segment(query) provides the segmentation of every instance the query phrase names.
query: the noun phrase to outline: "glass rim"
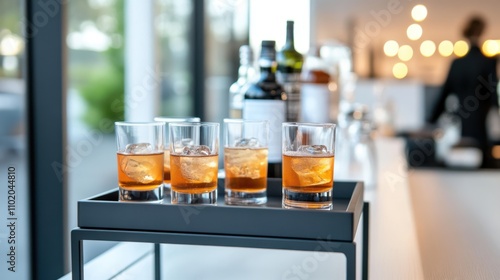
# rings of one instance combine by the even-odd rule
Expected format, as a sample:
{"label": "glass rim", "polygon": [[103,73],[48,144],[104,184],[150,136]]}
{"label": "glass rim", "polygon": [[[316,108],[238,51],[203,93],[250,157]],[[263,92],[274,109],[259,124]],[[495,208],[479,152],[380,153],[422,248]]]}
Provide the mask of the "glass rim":
{"label": "glass rim", "polygon": [[154,117],[154,121],[159,122],[171,123],[172,122],[201,122],[201,118],[197,117],[169,117],[157,116],[159,117]]}
{"label": "glass rim", "polygon": [[297,127],[301,126],[316,127],[332,127],[334,128],[338,125],[334,123],[317,123],[299,122],[284,122],[283,124],[282,122],[282,127]]}
{"label": "glass rim", "polygon": [[215,127],[219,127],[220,125],[219,123],[215,122],[172,122],[174,123],[169,123],[170,126],[187,127],[196,126]]}
{"label": "glass rim", "polygon": [[225,123],[268,123],[270,122],[266,120],[248,119],[240,119],[224,118],[223,121]]}
{"label": "glass rim", "polygon": [[165,123],[155,121],[149,122],[142,122],[124,121],[116,121],[115,124],[115,126],[139,126],[143,127],[148,126],[163,126],[164,124]]}

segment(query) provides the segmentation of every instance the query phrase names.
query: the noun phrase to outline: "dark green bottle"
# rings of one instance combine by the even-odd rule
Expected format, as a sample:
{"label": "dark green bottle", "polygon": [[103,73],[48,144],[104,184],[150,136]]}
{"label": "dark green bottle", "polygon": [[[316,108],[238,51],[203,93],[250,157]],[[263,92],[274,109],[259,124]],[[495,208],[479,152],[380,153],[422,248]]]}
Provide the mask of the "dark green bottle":
{"label": "dark green bottle", "polygon": [[302,70],[304,59],[302,54],[295,50],[294,41],[294,21],[287,21],[286,42],[283,48],[277,53],[278,73],[278,80],[284,87],[285,91],[287,94],[287,121],[292,122],[296,122],[300,120],[300,104],[301,100],[300,95],[300,74]]}
{"label": "dark green bottle", "polygon": [[268,163],[268,177],[281,177],[281,129],[282,123],[286,121],[286,105],[285,101],[287,97],[283,87],[277,82],[275,73],[276,69],[276,58],[275,41],[262,41],[262,50],[259,58],[260,76],[258,80],[254,83],[249,84],[245,90],[243,109],[243,119],[266,120],[269,122]]}

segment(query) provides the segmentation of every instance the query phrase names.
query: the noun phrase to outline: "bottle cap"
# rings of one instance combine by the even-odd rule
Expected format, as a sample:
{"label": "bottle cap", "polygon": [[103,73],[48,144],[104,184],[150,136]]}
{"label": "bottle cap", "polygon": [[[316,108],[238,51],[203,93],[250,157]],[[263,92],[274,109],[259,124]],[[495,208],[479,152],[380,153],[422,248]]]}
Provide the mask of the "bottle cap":
{"label": "bottle cap", "polygon": [[274,49],[276,44],[276,42],[272,40],[263,40],[261,44],[262,48],[269,47]]}
{"label": "bottle cap", "polygon": [[267,59],[273,61],[276,59],[276,54],[275,45],[276,45],[275,41],[265,40],[261,43],[262,48],[260,56],[260,59]]}

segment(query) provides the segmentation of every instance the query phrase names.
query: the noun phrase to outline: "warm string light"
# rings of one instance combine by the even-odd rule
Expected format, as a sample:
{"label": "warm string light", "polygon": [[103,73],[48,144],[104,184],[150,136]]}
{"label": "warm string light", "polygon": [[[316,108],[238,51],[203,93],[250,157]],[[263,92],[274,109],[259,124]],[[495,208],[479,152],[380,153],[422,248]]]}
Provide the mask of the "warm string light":
{"label": "warm string light", "polygon": [[482,47],[482,51],[485,56],[492,57],[500,54],[500,40],[487,40],[483,43]]}
{"label": "warm string light", "polygon": [[469,51],[469,47],[468,43],[462,40],[458,40],[460,41],[455,42],[453,51],[455,55],[459,57],[463,57]]}
{"label": "warm string light", "polygon": [[420,39],[423,33],[423,31],[422,27],[418,24],[414,23],[416,24],[411,24],[407,29],[407,35],[409,39],[414,41]]}
{"label": "warm string light", "polygon": [[[401,61],[405,62],[412,59],[414,52],[412,47],[408,45],[400,45],[396,40],[390,40],[384,43],[384,54],[389,57],[393,57],[397,56]],[[423,29],[421,25],[417,23],[410,24],[405,32],[407,36],[410,40],[415,41],[421,38],[423,33]],[[423,5],[420,4],[413,7],[411,14],[414,21],[419,22],[423,21],[427,16],[427,8]],[[394,65],[392,71],[395,78],[402,79],[408,75],[408,68],[405,63],[399,62]],[[431,41],[426,40],[420,45],[420,51],[424,57],[432,56],[436,50],[435,44]]]}
{"label": "warm string light", "polygon": [[[443,57],[448,57],[453,54],[458,57],[462,57],[466,55],[470,48],[467,42],[463,40],[459,40],[454,43],[448,40],[443,40],[438,44],[431,40],[425,40],[420,43],[420,52],[423,57],[430,57],[437,53],[438,53]],[[407,76],[408,72],[408,68],[405,63],[413,58],[414,52],[410,45],[401,45],[395,40],[389,40],[384,43],[383,49],[384,53],[387,57],[393,57],[397,56],[402,62],[397,63],[394,65],[392,70],[394,77],[401,79]],[[409,40],[416,41],[422,38],[423,32],[423,28],[419,23],[427,19],[428,11],[425,5],[419,4],[413,7],[411,13],[412,19],[416,22],[408,26],[406,33]],[[482,46],[482,52],[489,57],[500,55],[500,40],[486,40]]]}
{"label": "warm string light", "polygon": [[420,22],[424,20],[426,18],[427,14],[427,9],[424,5],[420,4],[415,6],[414,6],[411,12],[412,17],[414,21]]}
{"label": "warm string light", "polygon": [[436,50],[436,46],[434,42],[430,40],[425,40],[427,41],[422,42],[420,46],[420,50],[421,54],[425,57],[429,57],[433,55],[434,54]]}
{"label": "warm string light", "polygon": [[408,73],[408,68],[405,63],[399,62],[394,65],[392,70],[394,77],[399,78],[397,79],[402,79],[406,77]]}
{"label": "warm string light", "polygon": [[384,45],[384,52],[386,56],[393,57],[397,55],[399,50],[399,45],[396,41],[392,40],[388,40]]}
{"label": "warm string light", "polygon": [[446,57],[450,56],[453,52],[454,47],[452,42],[448,40],[443,40],[439,45],[438,50],[441,56]]}
{"label": "warm string light", "polygon": [[400,47],[398,53],[398,58],[402,61],[409,61],[413,56],[413,49],[408,45],[404,45]]}

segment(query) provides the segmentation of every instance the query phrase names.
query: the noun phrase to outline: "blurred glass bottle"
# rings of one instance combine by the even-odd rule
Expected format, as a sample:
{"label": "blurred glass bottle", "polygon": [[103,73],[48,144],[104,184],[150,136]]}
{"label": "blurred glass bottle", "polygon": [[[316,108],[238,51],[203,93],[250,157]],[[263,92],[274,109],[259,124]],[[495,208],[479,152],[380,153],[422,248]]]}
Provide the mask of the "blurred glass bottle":
{"label": "blurred glass bottle", "polygon": [[350,48],[346,45],[336,40],[330,40],[323,43],[320,49],[320,57],[325,62],[329,69],[329,73],[331,77],[330,88],[331,92],[330,105],[330,119],[335,122],[337,122],[340,111],[341,94],[346,92],[345,83],[350,83],[350,79],[352,75],[353,67],[352,53]]}
{"label": "blurred glass bottle", "polygon": [[332,92],[331,91],[331,77],[329,73],[328,65],[319,57],[319,49],[315,47],[311,47],[305,60],[301,75],[301,81],[300,94],[301,98],[300,103],[300,121],[304,122],[323,123],[331,121],[330,116]]}
{"label": "blurred glass bottle", "polygon": [[295,122],[299,121],[300,107],[300,73],[301,73],[304,60],[302,54],[295,50],[294,43],[294,21],[287,21],[286,34],[286,41],[284,47],[277,53],[278,75],[278,81],[282,84],[287,95],[286,107],[287,115],[287,121]]}
{"label": "blurred glass bottle", "polygon": [[372,189],[376,187],[377,181],[377,161],[375,147],[372,137],[373,123],[366,106],[355,104],[350,112],[345,112],[342,126],[339,126],[338,141],[336,160],[340,164],[336,164],[335,178],[339,180],[350,180],[363,181],[366,189]]}
{"label": "blurred glass bottle", "polygon": [[435,134],[434,139],[436,143],[436,160],[441,163],[445,162],[446,158],[453,146],[459,142],[461,138],[462,124],[461,119],[457,115],[458,109],[460,108],[460,104],[458,99],[455,95],[451,95],[446,99],[445,106],[445,112],[438,120],[438,128]]}
{"label": "blurred glass bottle", "polygon": [[253,62],[253,53],[249,45],[242,45],[239,50],[239,54],[240,64],[238,71],[238,80],[231,85],[229,91],[229,114],[230,118],[242,118],[243,103],[245,86],[250,82],[255,73],[255,70],[252,64]]}
{"label": "blurred glass bottle", "polygon": [[268,177],[281,177],[281,129],[282,123],[286,121],[286,106],[285,102],[287,95],[281,85],[277,82],[275,73],[276,69],[276,58],[275,41],[262,41],[262,48],[259,60],[260,76],[257,82],[249,83],[245,88],[242,119],[268,120],[270,129],[268,146],[269,150],[268,161],[269,161],[268,170]]}

